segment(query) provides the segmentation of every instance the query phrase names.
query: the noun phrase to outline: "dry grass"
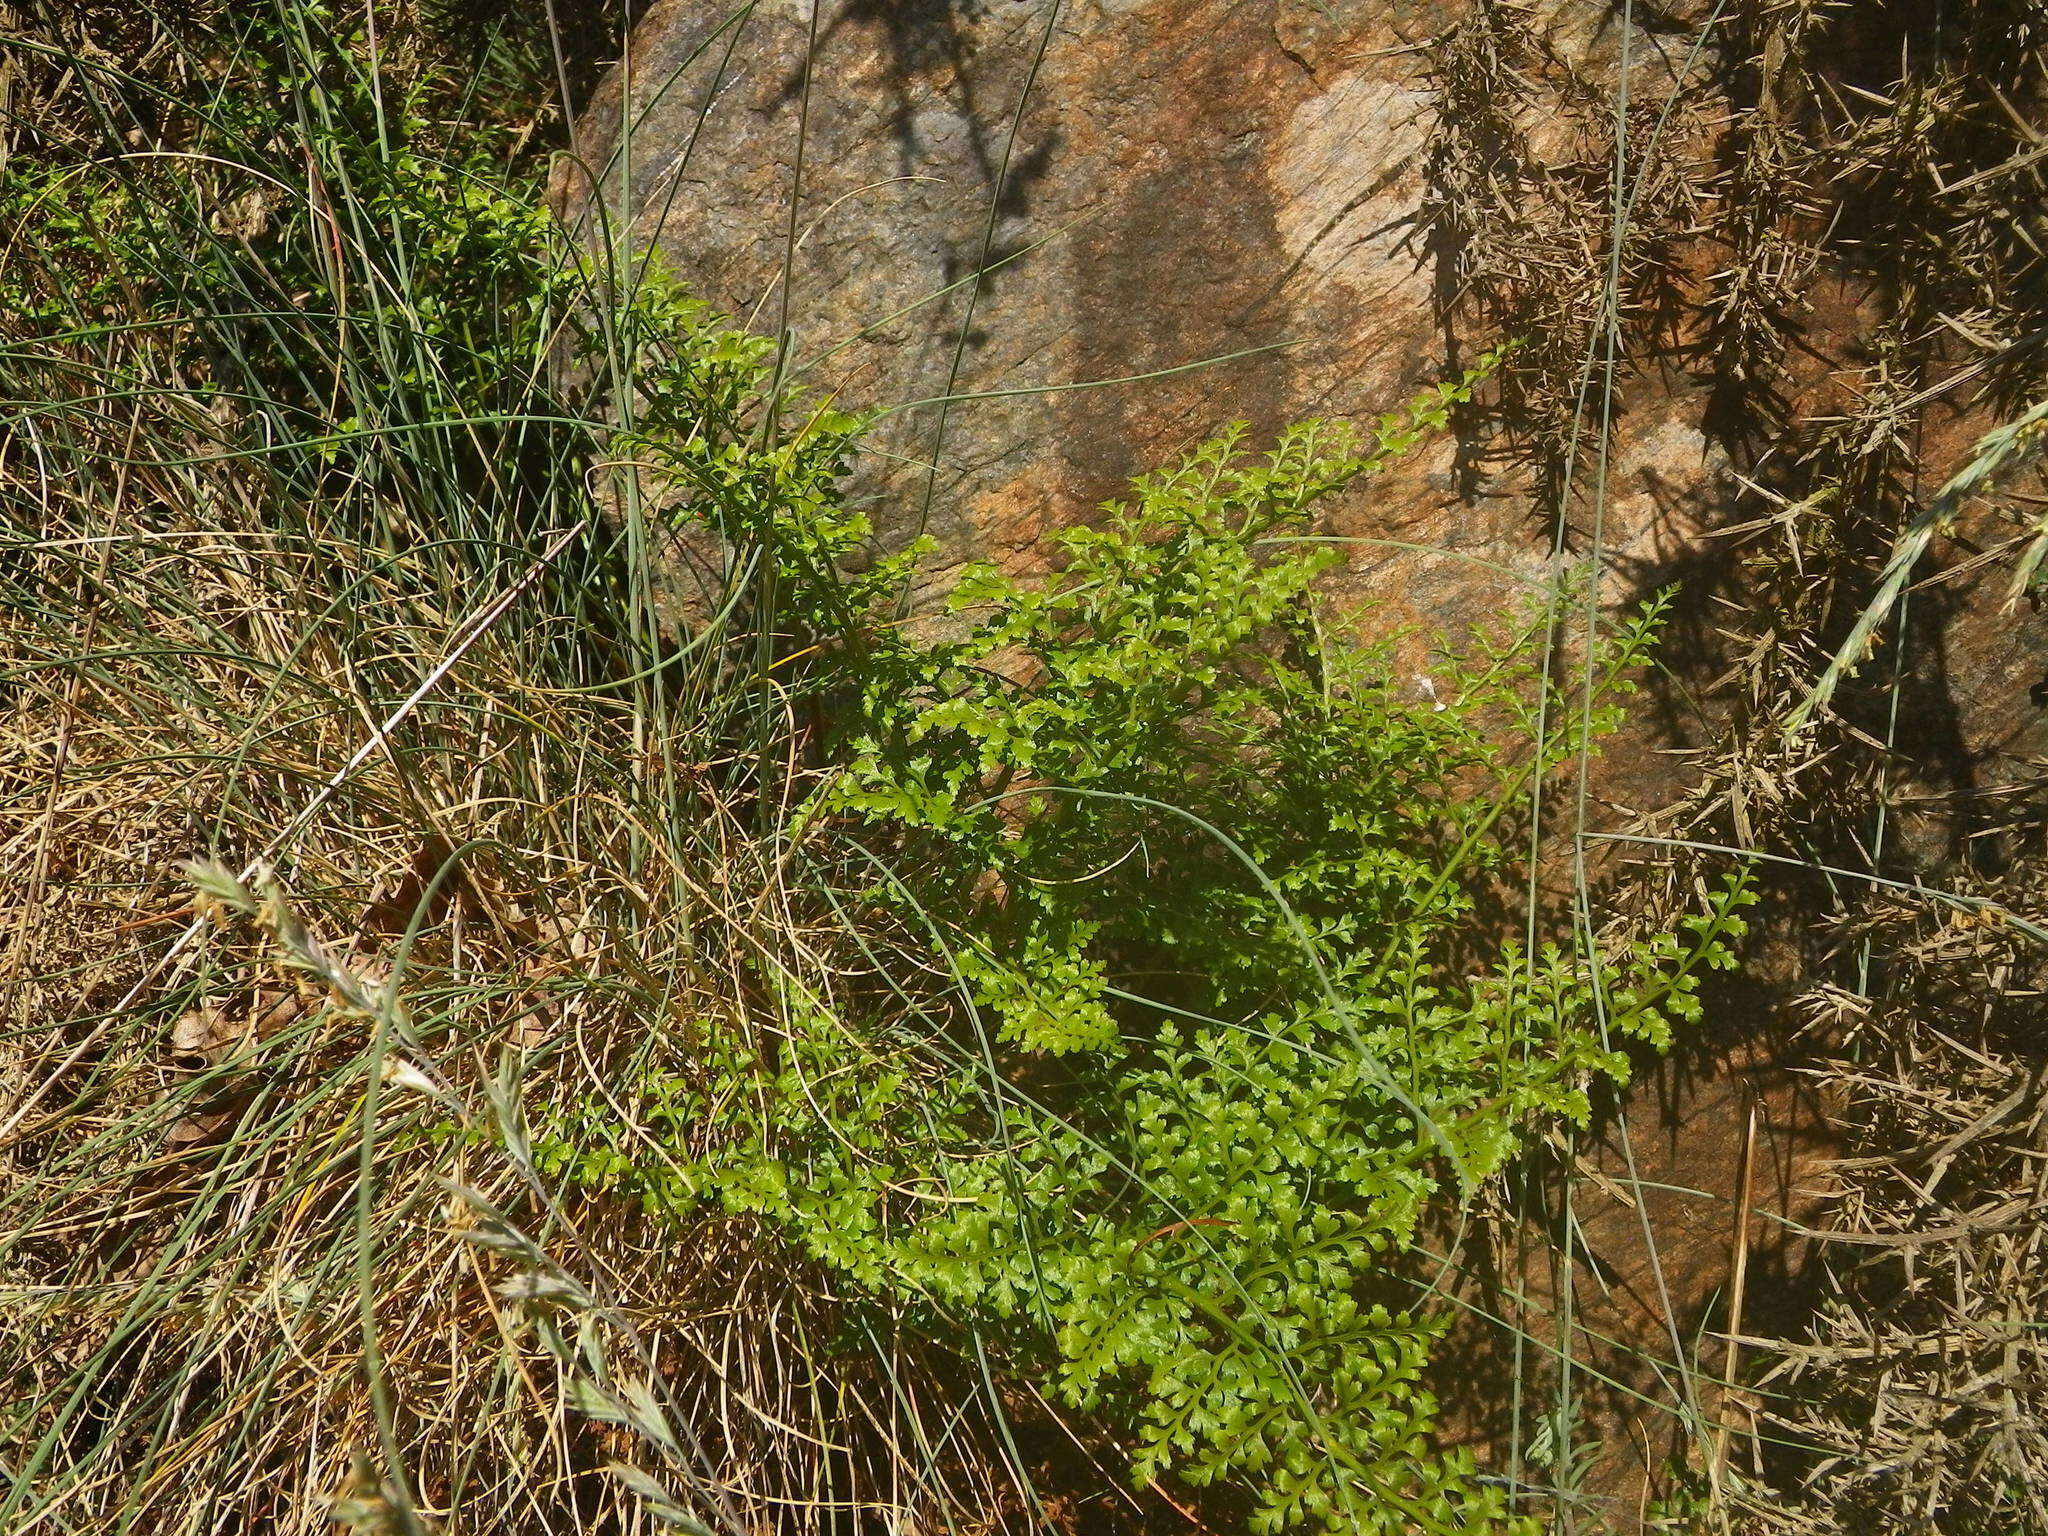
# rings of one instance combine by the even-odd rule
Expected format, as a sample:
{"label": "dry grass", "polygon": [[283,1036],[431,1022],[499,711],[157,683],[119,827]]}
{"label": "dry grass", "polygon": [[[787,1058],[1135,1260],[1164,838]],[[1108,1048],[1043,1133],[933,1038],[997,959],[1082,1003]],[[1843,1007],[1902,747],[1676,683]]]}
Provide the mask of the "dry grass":
{"label": "dry grass", "polygon": [[[526,1265],[462,1240],[476,1216],[448,1180],[501,1207],[601,1291],[621,1373],[676,1383],[677,1422],[717,1427],[690,1496],[744,1511],[820,1500],[816,1455],[790,1454],[792,1438],[860,1436],[861,1401],[783,1347],[832,1325],[816,1288],[740,1226],[666,1232],[631,1210],[564,1212],[550,1205],[519,1134],[553,1106],[603,1092],[622,1062],[740,1008],[762,944],[800,964],[803,935],[779,888],[773,857],[707,788],[667,805],[647,793],[665,774],[635,748],[632,710],[549,687],[545,604],[515,605],[480,633],[469,619],[499,607],[495,591],[420,594],[381,552],[282,533],[230,511],[237,474],[212,470],[184,482],[144,471],[45,524],[64,533],[10,553],[4,868],[9,946],[0,1150],[7,1166],[1,1351],[12,1362],[5,1438],[12,1529],[321,1529],[359,1451],[400,1474],[450,1529],[572,1528],[605,1522],[595,1468],[646,1449],[570,1410],[587,1362],[558,1358],[502,1284]],[[193,854],[283,867],[331,970],[281,946],[278,916],[200,918],[178,864]],[[394,726],[407,683],[461,650],[427,696]]]}

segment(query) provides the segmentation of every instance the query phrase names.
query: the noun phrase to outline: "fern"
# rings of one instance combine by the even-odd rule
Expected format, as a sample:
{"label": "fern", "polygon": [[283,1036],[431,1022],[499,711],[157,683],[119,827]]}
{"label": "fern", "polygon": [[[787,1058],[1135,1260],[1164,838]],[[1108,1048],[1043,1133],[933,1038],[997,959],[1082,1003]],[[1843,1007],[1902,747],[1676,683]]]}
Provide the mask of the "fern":
{"label": "fern", "polygon": [[[971,1327],[1068,1404],[1129,1425],[1134,1475],[1249,1488],[1255,1530],[1474,1531],[1508,1518],[1502,1490],[1473,1479],[1469,1455],[1428,1449],[1437,1404],[1419,1383],[1439,1322],[1395,1303],[1388,1286],[1428,1201],[1498,1172],[1533,1125],[1586,1117],[1590,1082],[1627,1075],[1617,1040],[1664,1041],[1668,1016],[1689,1017],[1702,971],[1729,963],[1747,891],[1736,883],[1684,930],[1612,956],[1484,945],[1483,893],[1518,867],[1530,788],[1610,727],[1662,613],[1653,603],[1591,658],[1603,692],[1590,718],[1552,698],[1548,716],[1576,723],[1529,753],[1543,682],[1517,636],[1444,661],[1435,704],[1396,682],[1390,641],[1345,634],[1314,598],[1330,553],[1300,538],[1319,498],[1370,473],[1461,398],[1469,379],[1388,420],[1369,450],[1340,426],[1307,424],[1255,459],[1233,431],[1136,487],[1099,525],[1062,534],[1063,573],[1040,588],[977,569],[954,592],[965,637],[925,646],[875,622],[907,564],[869,576],[852,604],[833,568],[862,530],[842,512],[783,522],[781,566],[795,611],[847,620],[819,666],[840,722],[833,773],[806,810],[820,883],[923,934],[954,990],[940,1027],[914,1039],[891,995],[822,997],[779,974],[767,978],[781,1012],[772,1050],[716,1039],[696,1067],[647,1089],[693,1131],[673,1171],[640,1187],[657,1211],[714,1204],[777,1223],[816,1260],[944,1331]],[[616,1154],[602,1147],[568,1160],[590,1182],[620,1186]]]}

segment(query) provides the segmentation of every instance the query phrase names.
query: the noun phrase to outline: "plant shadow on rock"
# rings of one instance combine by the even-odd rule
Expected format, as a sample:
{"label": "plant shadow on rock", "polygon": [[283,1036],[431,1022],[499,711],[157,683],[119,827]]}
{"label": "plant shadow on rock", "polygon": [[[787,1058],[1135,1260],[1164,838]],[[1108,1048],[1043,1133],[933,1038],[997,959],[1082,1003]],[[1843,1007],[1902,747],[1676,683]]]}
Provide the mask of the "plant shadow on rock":
{"label": "plant shadow on rock", "polygon": [[[937,147],[928,136],[926,91],[949,105],[948,120],[937,131],[959,137],[981,185],[978,206],[989,207],[994,236],[985,245],[979,234],[955,236],[944,259],[941,278],[947,287],[974,273],[977,292],[984,292],[1000,277],[999,269],[1023,253],[1024,243],[1001,236],[1002,228],[1020,226],[1030,213],[1032,185],[1049,174],[1059,145],[1057,132],[1042,132],[1028,148],[1011,144],[1007,130],[1012,113],[1023,115],[1029,104],[1023,94],[1030,75],[1007,56],[996,72],[997,81],[1016,88],[1019,99],[993,112],[985,98],[976,24],[985,18],[988,7],[979,0],[846,0],[816,32],[814,56],[825,57],[847,32],[881,37],[882,68],[891,94],[886,126],[897,147],[898,174],[906,179],[928,173]],[[800,65],[781,87],[780,100],[785,107],[803,97],[816,65]],[[964,344],[981,345],[987,337],[970,329]]]}

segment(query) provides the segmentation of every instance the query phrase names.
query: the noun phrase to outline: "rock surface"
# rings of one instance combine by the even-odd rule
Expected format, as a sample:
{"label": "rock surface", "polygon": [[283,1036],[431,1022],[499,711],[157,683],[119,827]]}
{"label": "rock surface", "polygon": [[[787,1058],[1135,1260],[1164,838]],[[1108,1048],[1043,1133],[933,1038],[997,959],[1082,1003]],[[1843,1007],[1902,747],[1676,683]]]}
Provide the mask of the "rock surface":
{"label": "rock surface", "polygon": [[[1319,7],[1302,0],[820,0],[814,29],[808,0],[765,0],[738,20],[706,0],[660,0],[579,127],[586,168],[563,171],[563,199],[587,213],[597,165],[615,229],[659,246],[702,294],[763,331],[787,330],[803,376],[855,407],[891,410],[857,483],[886,538],[935,536],[934,584],[976,557],[1027,573],[1045,560],[1044,533],[1082,517],[1139,473],[1238,418],[1260,433],[1312,415],[1370,419],[1445,373],[1447,351],[1422,209],[1430,112],[1413,45],[1446,23],[1448,6]],[[1436,443],[1341,509],[1333,533],[1440,546],[1540,577],[1550,546],[1526,502],[1454,470],[1455,444]],[[1632,424],[1617,459],[1607,541],[1628,564],[1653,567],[1686,534],[1664,489],[1711,480],[1710,450],[1682,412],[1651,405]],[[1398,617],[1452,630],[1495,615],[1514,580],[1474,580],[1474,563],[1367,546],[1356,563],[1361,588],[1401,606]],[[1600,7],[1559,6],[1579,50],[1600,47]]]}

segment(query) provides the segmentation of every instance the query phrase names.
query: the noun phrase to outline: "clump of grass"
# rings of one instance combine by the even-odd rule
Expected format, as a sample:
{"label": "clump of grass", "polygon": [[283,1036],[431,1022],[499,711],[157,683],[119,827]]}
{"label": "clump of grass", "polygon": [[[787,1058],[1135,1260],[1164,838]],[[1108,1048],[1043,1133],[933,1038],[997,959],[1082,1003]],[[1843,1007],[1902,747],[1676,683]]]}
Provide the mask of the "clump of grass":
{"label": "clump of grass", "polygon": [[[795,411],[774,427],[759,354],[647,269],[594,266],[538,210],[513,125],[464,111],[480,81],[408,42],[393,10],[374,39],[312,6],[222,16],[218,32],[165,30],[146,74],[94,52],[59,56],[101,119],[9,163],[0,377],[11,423],[0,456],[5,828],[7,1016],[0,1044],[0,1345],[9,1360],[0,1425],[0,1525],[90,1530],[324,1529],[331,1507],[361,1521],[503,1530],[636,1520],[644,1491],[601,1472],[623,1446],[541,1324],[546,1296],[496,1294],[516,1270],[460,1236],[490,1204],[628,1308],[644,1341],[634,1371],[687,1399],[670,1417],[712,1437],[673,1498],[725,1530],[774,1513],[830,1523],[835,1503],[947,1505],[946,1471],[977,1477],[972,1451],[915,1449],[885,1375],[804,1356],[832,1313],[797,1261],[727,1219],[651,1245],[598,1209],[554,1206],[520,1154],[519,1117],[602,1090],[632,1049],[744,1015],[762,945],[800,965],[805,949],[755,808],[795,729],[776,696],[730,685],[738,628],[682,634],[661,614],[649,532],[618,430],[625,402],[716,471],[725,502],[778,505],[832,472],[846,440]],[[248,880],[273,869],[293,898],[202,922],[179,864],[197,854]]]}

